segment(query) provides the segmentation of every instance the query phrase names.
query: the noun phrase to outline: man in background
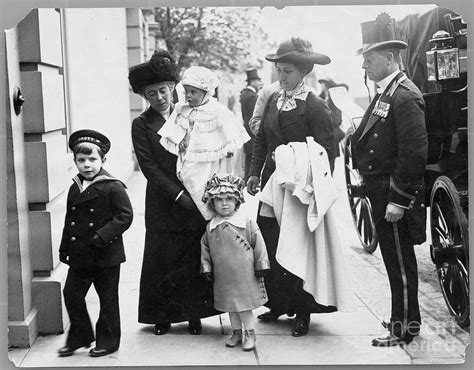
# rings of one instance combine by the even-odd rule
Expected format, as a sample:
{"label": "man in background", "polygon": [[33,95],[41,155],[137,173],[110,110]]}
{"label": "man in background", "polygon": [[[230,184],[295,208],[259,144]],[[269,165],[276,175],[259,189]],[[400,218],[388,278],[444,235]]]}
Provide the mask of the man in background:
{"label": "man in background", "polygon": [[245,162],[245,167],[244,178],[246,182],[247,180],[249,172],[255,136],[250,129],[249,122],[252,116],[258,95],[258,91],[261,85],[261,80],[256,69],[253,68],[246,70],[247,78],[247,86],[241,91],[240,96],[241,109],[244,126],[247,132],[250,136],[251,140],[244,144]]}

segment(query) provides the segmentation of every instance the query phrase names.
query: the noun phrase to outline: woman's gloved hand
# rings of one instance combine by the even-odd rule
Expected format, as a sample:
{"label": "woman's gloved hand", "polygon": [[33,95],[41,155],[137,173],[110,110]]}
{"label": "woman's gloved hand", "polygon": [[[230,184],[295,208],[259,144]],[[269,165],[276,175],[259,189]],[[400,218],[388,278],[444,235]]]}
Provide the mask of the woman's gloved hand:
{"label": "woman's gloved hand", "polygon": [[196,207],[193,201],[190,196],[186,193],[183,193],[178,199],[177,201],[179,205],[188,211],[192,211],[195,210]]}
{"label": "woman's gloved hand", "polygon": [[260,180],[258,176],[251,176],[248,178],[247,185],[247,192],[252,195],[255,195],[257,192],[258,194],[258,186],[260,182]]}

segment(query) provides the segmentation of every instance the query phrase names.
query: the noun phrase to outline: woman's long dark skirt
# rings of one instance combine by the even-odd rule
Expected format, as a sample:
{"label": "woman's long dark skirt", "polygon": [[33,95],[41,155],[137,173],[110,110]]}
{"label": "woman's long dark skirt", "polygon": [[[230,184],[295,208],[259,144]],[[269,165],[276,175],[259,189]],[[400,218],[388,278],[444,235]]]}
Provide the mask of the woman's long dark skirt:
{"label": "woman's long dark skirt", "polygon": [[276,254],[280,229],[276,218],[263,217],[259,215],[257,218],[257,223],[261,231],[266,244],[268,254],[270,262],[270,270],[265,279],[265,284],[269,300],[265,305],[272,310],[278,313],[292,316],[296,313],[304,314],[313,313],[325,313],[337,311],[335,306],[325,306],[320,304],[315,301],[314,297],[303,289],[303,281],[298,277],[281,266],[276,259]]}
{"label": "woman's long dark skirt", "polygon": [[154,324],[167,321],[172,323],[207,317],[221,313],[213,308],[212,286],[201,277],[199,272],[200,260],[200,239],[203,233],[199,231],[174,233],[154,233],[146,231],[145,246],[140,284],[139,309],[138,321],[141,323]]}

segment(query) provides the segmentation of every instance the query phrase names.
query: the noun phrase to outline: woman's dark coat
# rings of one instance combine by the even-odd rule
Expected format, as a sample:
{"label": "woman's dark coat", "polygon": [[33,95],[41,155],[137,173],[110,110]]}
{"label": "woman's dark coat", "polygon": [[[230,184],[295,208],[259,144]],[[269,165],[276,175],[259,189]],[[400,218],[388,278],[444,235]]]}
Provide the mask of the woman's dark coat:
{"label": "woman's dark coat", "polygon": [[139,315],[138,321],[142,323],[156,324],[164,321],[177,322],[218,314],[213,308],[211,287],[199,276],[200,250],[200,239],[204,232],[206,223],[196,207],[193,211],[186,210],[175,200],[179,193],[185,189],[176,176],[176,165],[177,157],[164,149],[159,142],[161,136],[157,133],[166,120],[160,114],[150,107],[132,122],[132,141],[140,168],[147,180],[145,208],[145,221],[146,231],[144,255],[140,282]]}
{"label": "woman's dark coat", "polygon": [[[256,136],[250,171],[250,176],[261,176],[262,189],[275,169],[275,164],[272,158],[272,152],[280,145],[292,142],[306,142],[306,137],[311,136],[326,149],[332,169],[333,164],[334,136],[330,110],[325,101],[310,92],[305,101],[296,99],[297,108],[287,111],[279,111],[276,104],[280,93],[275,93],[270,98],[267,104],[259,130]],[[315,301],[313,296],[303,290],[302,280],[279,265],[276,259],[276,253],[280,228],[275,218],[263,217],[259,215],[257,221],[263,235],[267,248],[271,268],[265,280],[269,300],[266,306],[275,312],[292,315],[296,313],[305,314],[311,312],[334,312],[335,307],[321,305]]]}

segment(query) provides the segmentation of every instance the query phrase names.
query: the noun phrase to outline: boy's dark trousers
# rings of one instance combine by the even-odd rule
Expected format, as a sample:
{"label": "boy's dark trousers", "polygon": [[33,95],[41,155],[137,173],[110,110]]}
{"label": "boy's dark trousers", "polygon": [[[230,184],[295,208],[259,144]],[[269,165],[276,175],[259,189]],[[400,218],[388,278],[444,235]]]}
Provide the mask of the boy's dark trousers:
{"label": "boy's dark trousers", "polygon": [[114,351],[119,349],[121,333],[118,291],[118,287],[120,272],[120,264],[112,267],[91,267],[91,269],[78,269],[70,268],[68,274],[63,292],[65,300],[65,304],[69,315],[71,324],[66,343],[67,347],[76,348],[87,346],[94,341],[94,334],[91,321],[87,309],[85,299],[87,293],[92,283],[97,291],[100,302],[100,311],[98,320],[96,324],[96,348],[105,349],[109,351]]}

